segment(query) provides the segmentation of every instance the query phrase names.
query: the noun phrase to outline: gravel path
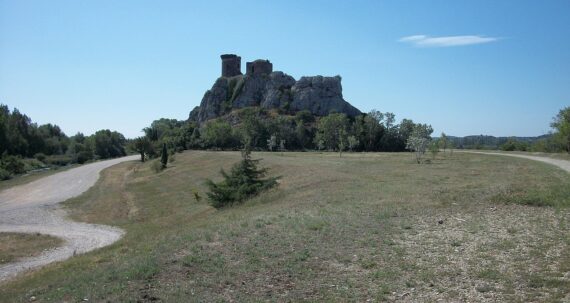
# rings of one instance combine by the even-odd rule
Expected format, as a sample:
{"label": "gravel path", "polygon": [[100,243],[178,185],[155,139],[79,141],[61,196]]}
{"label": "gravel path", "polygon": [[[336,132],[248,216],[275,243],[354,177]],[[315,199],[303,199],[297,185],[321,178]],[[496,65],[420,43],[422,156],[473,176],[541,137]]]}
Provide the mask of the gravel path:
{"label": "gravel path", "polygon": [[110,244],[120,239],[125,232],[120,229],[108,226],[82,223],[72,221],[66,217],[65,211],[58,207],[58,203],[81,194],[95,184],[102,170],[111,166],[125,161],[136,160],[140,156],[130,156],[121,158],[92,163],[39,179],[30,183],[0,191],[0,232],[39,233],[58,237],[65,240],[65,245],[45,252],[38,256],[28,258],[12,263],[0,265],[0,283],[16,276],[20,272],[39,267],[57,261],[64,260],[76,254],[84,253]]}
{"label": "gravel path", "polygon": [[556,159],[546,157],[526,155],[501,153],[487,152],[464,151],[459,151],[462,152],[477,154],[493,155],[506,156],[521,158],[533,160],[542,162],[550,164],[558,167],[561,169],[566,171],[570,173],[570,161],[566,160]]}

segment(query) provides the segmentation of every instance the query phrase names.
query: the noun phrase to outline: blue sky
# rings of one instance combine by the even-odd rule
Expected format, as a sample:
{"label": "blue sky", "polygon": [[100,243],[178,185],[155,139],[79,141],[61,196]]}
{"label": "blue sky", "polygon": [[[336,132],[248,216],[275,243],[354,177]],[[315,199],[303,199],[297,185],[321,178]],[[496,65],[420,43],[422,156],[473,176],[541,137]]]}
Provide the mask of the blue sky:
{"label": "blue sky", "polygon": [[58,1],[0,0],[0,102],[19,109],[39,123],[56,123],[70,136],[79,131],[89,134],[104,127],[117,130],[129,137],[141,135],[141,129],[160,117],[185,119],[220,74],[220,53],[236,53],[242,57],[242,64],[260,58],[271,60],[275,70],[282,70],[297,78],[304,75],[341,75],[345,99],[364,112],[373,109],[395,113],[398,119],[406,118],[432,124],[437,135],[442,131],[452,135],[469,135],[478,134],[532,136],[549,132],[549,123],[560,109],[570,104],[570,1],[405,1],[124,1]]}

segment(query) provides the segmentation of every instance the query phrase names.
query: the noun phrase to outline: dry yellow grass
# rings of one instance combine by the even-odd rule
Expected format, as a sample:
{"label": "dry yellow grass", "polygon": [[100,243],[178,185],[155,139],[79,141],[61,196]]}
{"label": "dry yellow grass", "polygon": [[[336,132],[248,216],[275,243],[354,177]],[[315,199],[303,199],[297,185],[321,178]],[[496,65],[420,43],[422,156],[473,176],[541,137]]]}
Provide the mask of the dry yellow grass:
{"label": "dry yellow grass", "polygon": [[39,234],[4,233],[0,233],[0,264],[3,264],[11,262],[27,257],[36,256],[40,254],[45,250],[55,248],[61,244],[62,240],[57,238],[45,235]]}
{"label": "dry yellow grass", "polygon": [[[342,158],[330,153],[253,153],[272,174],[283,176],[278,187],[235,207],[214,211],[203,198],[197,202],[195,191],[205,198],[203,181],[207,178],[219,179],[219,168],[228,168],[239,159],[239,153],[192,151],[177,155],[176,161],[165,171],[155,174],[148,163],[125,163],[107,170],[98,185],[83,196],[68,202],[73,217],[91,222],[117,225],[127,230],[125,238],[111,246],[46,268],[0,288],[1,297],[24,302],[33,294],[39,301],[75,301],[87,298],[91,301],[150,301],[156,299],[167,302],[210,301],[435,301],[547,301],[568,300],[570,273],[570,228],[566,223],[570,217],[563,188],[570,187],[569,175],[547,165],[520,159],[464,154],[436,158],[431,164],[416,165],[410,154],[344,154]],[[533,207],[513,204],[518,197],[523,201],[552,201],[558,207]]]}

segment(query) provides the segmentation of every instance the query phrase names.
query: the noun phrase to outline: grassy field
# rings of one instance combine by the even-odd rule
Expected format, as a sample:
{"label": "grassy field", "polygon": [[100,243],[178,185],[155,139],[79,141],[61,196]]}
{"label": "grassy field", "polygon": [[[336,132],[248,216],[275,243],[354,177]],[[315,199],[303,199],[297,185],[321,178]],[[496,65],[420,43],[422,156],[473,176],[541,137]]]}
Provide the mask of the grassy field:
{"label": "grassy field", "polygon": [[[118,226],[128,231],[124,238],[111,246],[46,267],[0,287],[0,302],[27,302],[32,295],[40,302],[76,302],[85,299],[97,302],[279,301],[474,301],[556,302],[570,299],[570,209],[570,175],[549,165],[523,159],[458,153],[447,157],[440,155],[429,164],[417,165],[408,153],[389,154],[375,153],[344,154],[342,158],[333,153],[255,153],[253,158],[263,158],[262,165],[271,168],[270,174],[282,176],[278,187],[241,205],[217,211],[210,207],[205,198],[204,178],[220,179],[219,167],[228,168],[240,158],[239,153],[191,151],[176,155],[176,161],[166,170],[157,174],[150,169],[151,163],[124,163],[106,170],[97,185],[85,194],[66,203],[74,219]],[[202,198],[195,199],[196,190]]]}
{"label": "grassy field", "polygon": [[47,249],[51,249],[60,245],[62,240],[57,238],[45,235],[37,234],[6,233],[0,233],[0,265],[18,260],[25,257],[36,256],[38,255]]}

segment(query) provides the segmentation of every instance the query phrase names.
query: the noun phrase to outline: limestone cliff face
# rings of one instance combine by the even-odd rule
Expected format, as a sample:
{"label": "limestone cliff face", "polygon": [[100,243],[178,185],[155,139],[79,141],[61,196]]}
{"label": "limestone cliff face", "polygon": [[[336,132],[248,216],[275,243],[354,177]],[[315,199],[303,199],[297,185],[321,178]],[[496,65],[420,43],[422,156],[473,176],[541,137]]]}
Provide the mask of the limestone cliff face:
{"label": "limestone cliff face", "polygon": [[350,116],[355,116],[360,114],[361,112],[343,99],[342,95],[341,76],[330,77],[315,76],[313,77],[302,77],[291,89],[293,99],[290,105],[291,109],[296,111],[307,110],[316,115],[323,116],[327,115],[332,112],[344,113]]}
{"label": "limestone cliff face", "polygon": [[200,124],[208,120],[227,114],[233,109],[256,106],[268,109],[281,109],[292,112],[307,110],[315,115],[324,116],[332,112],[344,113],[350,116],[354,116],[362,113],[343,99],[341,81],[340,76],[332,77],[315,76],[311,77],[303,77],[298,81],[285,73],[277,71],[269,74],[247,75],[239,75],[232,77],[222,77],[216,80],[212,88],[205,93],[200,105],[192,110],[189,119]]}

